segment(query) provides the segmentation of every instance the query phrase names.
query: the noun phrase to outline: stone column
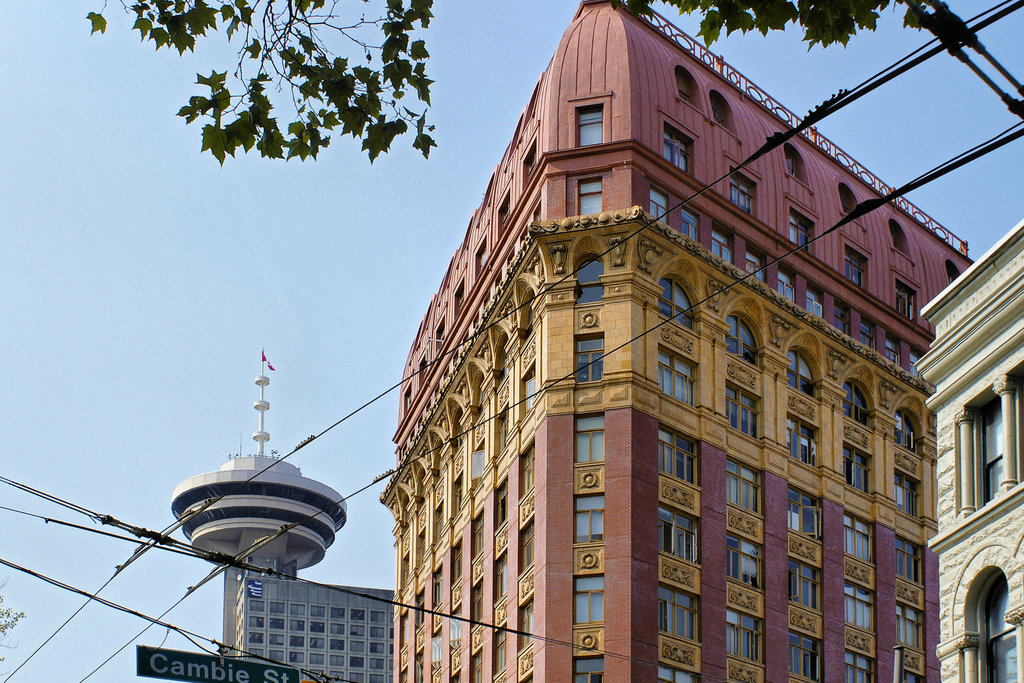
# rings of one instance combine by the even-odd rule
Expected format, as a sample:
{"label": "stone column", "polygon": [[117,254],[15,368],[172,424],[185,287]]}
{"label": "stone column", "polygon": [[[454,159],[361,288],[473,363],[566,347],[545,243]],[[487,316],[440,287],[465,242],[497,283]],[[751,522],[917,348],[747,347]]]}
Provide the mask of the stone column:
{"label": "stone column", "polygon": [[962,676],[961,680],[965,683],[977,683],[979,679],[978,654],[979,634],[975,633],[966,633],[963,638],[960,645],[962,656]]}
{"label": "stone column", "polygon": [[1007,623],[1015,626],[1015,639],[1017,670],[1017,682],[1024,683],[1024,650],[1024,605],[1007,610],[1004,618]]}
{"label": "stone column", "polygon": [[1016,445],[1017,441],[1016,428],[1016,383],[1013,377],[1004,376],[997,379],[993,385],[993,390],[1000,396],[1003,430],[1003,440],[1002,447],[1005,466],[1000,488],[1006,490],[1014,487],[1018,482],[1017,467],[1018,462]]}
{"label": "stone column", "polygon": [[959,463],[960,474],[958,483],[960,488],[960,507],[959,512],[963,517],[976,511],[975,498],[975,471],[974,442],[974,428],[975,412],[971,409],[965,407],[955,418],[959,431]]}

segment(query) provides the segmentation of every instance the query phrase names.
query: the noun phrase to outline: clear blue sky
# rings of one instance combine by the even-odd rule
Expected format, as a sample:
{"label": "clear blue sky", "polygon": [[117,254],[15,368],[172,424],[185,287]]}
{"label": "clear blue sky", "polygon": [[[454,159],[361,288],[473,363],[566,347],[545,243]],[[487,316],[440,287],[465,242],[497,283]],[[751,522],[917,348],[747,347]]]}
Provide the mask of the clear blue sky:
{"label": "clear blue sky", "polygon": [[[85,15],[102,4],[85,0],[10,2],[0,29],[0,124],[4,133],[0,230],[0,357],[4,365],[0,412],[0,473],[122,519],[156,529],[170,523],[170,491],[183,478],[217,468],[256,427],[254,377],[263,346],[277,369],[269,389],[271,446],[284,452],[399,379],[408,344],[525,105],[576,8],[575,2],[439,2],[428,36],[438,148],[426,162],[402,139],[392,154],[370,165],[352,141],[338,139],[315,164],[230,158],[223,167],[199,151],[199,132],[173,115],[192,92],[194,73],[207,63],[139,46],[116,2],[108,3],[108,35],[90,37]],[[962,66],[944,54],[819,126],[823,132],[890,184],[899,184],[1013,123],[1012,115]],[[794,111],[804,112],[841,87],[850,87],[925,41],[889,11],[879,32],[855,38],[850,47],[809,51],[790,35],[733,37],[713,48]],[[910,199],[969,242],[976,258],[1021,218],[1021,141],[912,195]],[[90,590],[99,586],[132,551],[125,543],[49,526],[0,510],[0,556]],[[345,494],[391,466],[397,399],[391,395],[305,449],[292,462]],[[392,515],[378,502],[380,485],[350,500],[350,521],[311,578],[340,583],[389,587],[393,583]],[[142,627],[136,619],[92,605],[13,680],[78,680]],[[208,572],[204,563],[153,551],[111,585],[105,597],[157,615]],[[6,605],[27,611],[0,671],[10,671],[81,603],[81,599],[14,572],[2,571]],[[168,615],[170,622],[220,638],[220,580]],[[1019,42],[1024,16],[1014,16],[981,37],[1011,68],[1024,75]],[[108,682],[134,680],[133,646],[89,680]],[[73,515],[4,487],[0,503],[69,519]],[[160,645],[165,633],[153,628],[139,643]],[[953,7],[968,17],[986,6],[960,2]],[[166,647],[191,649],[181,637],[170,635]],[[697,22],[683,17],[676,23],[692,33]]]}

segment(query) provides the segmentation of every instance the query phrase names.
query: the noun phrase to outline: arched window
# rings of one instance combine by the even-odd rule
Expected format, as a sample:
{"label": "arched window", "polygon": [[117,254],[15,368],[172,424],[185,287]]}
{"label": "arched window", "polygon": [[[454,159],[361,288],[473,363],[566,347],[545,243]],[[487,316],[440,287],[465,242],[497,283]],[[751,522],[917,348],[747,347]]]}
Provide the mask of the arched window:
{"label": "arched window", "polygon": [[1014,626],[1007,623],[1005,618],[1008,600],[1008,587],[1004,574],[1000,573],[989,588],[983,604],[984,647],[984,668],[987,674],[983,679],[989,683],[1005,683],[1009,681],[1016,681],[1017,658]]}
{"label": "arched window", "polygon": [[867,425],[868,421],[868,413],[867,402],[862,391],[851,382],[847,381],[844,385],[845,396],[843,402],[843,412],[845,416],[851,418],[860,423]]}
{"label": "arched window", "polygon": [[916,451],[916,431],[908,415],[902,410],[895,411],[894,438],[897,444],[906,448],[912,451]]}
{"label": "arched window", "polygon": [[712,112],[712,116],[715,122],[734,132],[734,128],[731,110],[726,100],[718,91],[712,90],[709,94],[709,98]]}
{"label": "arched window", "polygon": [[784,146],[784,153],[786,172],[801,181],[806,182],[806,173],[803,161],[798,151],[791,144],[787,143]]}
{"label": "arched window", "polygon": [[659,283],[662,287],[662,292],[658,301],[659,311],[662,316],[669,318],[688,328],[692,328],[692,314],[690,302],[683,288],[676,282],[667,278],[662,278]]}
{"label": "arched window", "polygon": [[588,303],[601,301],[604,293],[604,287],[600,280],[603,273],[603,265],[597,256],[589,256],[584,258],[584,263],[577,273],[577,303]]}
{"label": "arched window", "polygon": [[729,330],[726,342],[728,352],[738,356],[749,363],[757,365],[757,349],[753,334],[748,326],[736,316],[728,316],[727,320]]}
{"label": "arched window", "polygon": [[689,72],[681,65],[675,66],[675,76],[677,88],[677,92],[680,99],[692,104],[696,101],[696,96],[697,90],[695,82]]}
{"label": "arched window", "polygon": [[788,357],[790,362],[787,377],[788,384],[806,394],[814,396],[814,383],[809,366],[803,356],[794,351],[788,351]]}
{"label": "arched window", "polygon": [[906,237],[904,232],[898,222],[891,218],[888,223],[893,245],[896,249],[904,254],[909,255],[909,251]]}
{"label": "arched window", "polygon": [[852,190],[844,183],[839,183],[838,188],[838,192],[843,212],[848,213],[853,210],[858,203]]}
{"label": "arched window", "polygon": [[945,265],[948,282],[952,283],[960,274],[960,272],[956,265],[950,260],[946,260]]}

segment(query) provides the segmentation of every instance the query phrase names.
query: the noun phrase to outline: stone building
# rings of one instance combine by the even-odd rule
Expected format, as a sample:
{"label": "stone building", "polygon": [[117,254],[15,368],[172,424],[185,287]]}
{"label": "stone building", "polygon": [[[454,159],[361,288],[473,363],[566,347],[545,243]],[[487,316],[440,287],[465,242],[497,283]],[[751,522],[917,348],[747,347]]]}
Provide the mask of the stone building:
{"label": "stone building", "polygon": [[1019,651],[1024,635],[1024,487],[1019,485],[1023,434],[1018,376],[1024,376],[1024,225],[1023,221],[924,308],[924,316],[935,325],[937,337],[931,350],[918,365],[937,390],[927,403],[938,415],[938,534],[930,543],[939,558],[941,594],[941,642],[938,649],[943,681],[1011,683],[1024,680],[1024,658]]}
{"label": "stone building", "polygon": [[[886,191],[884,184],[830,141],[812,130],[680,207],[679,202],[737,165],[770,135],[798,119],[770,96],[662,18],[637,19],[603,2],[585,1],[535,90],[419,328],[407,361],[396,434],[400,467],[381,496],[396,518],[397,600],[444,614],[397,609],[395,680],[404,683],[471,681],[722,681],[889,681],[896,642],[907,644],[908,682],[936,681],[938,570],[926,541],[935,533],[934,432],[925,401],[929,387],[911,371],[933,336],[917,309],[967,266],[966,245],[908,202],[885,207],[815,241],[859,201]],[[443,617],[448,612],[475,620],[476,626]]]}

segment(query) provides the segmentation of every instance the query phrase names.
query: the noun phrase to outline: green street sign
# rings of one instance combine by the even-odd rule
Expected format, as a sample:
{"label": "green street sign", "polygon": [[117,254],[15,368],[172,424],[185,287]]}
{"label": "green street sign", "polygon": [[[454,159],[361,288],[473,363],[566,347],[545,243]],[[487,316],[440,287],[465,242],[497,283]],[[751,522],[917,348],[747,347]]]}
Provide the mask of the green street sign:
{"label": "green street sign", "polygon": [[229,657],[222,657],[182,651],[155,648],[139,645],[137,649],[137,675],[140,676],[198,683],[301,683],[300,672],[293,668],[266,664]]}

